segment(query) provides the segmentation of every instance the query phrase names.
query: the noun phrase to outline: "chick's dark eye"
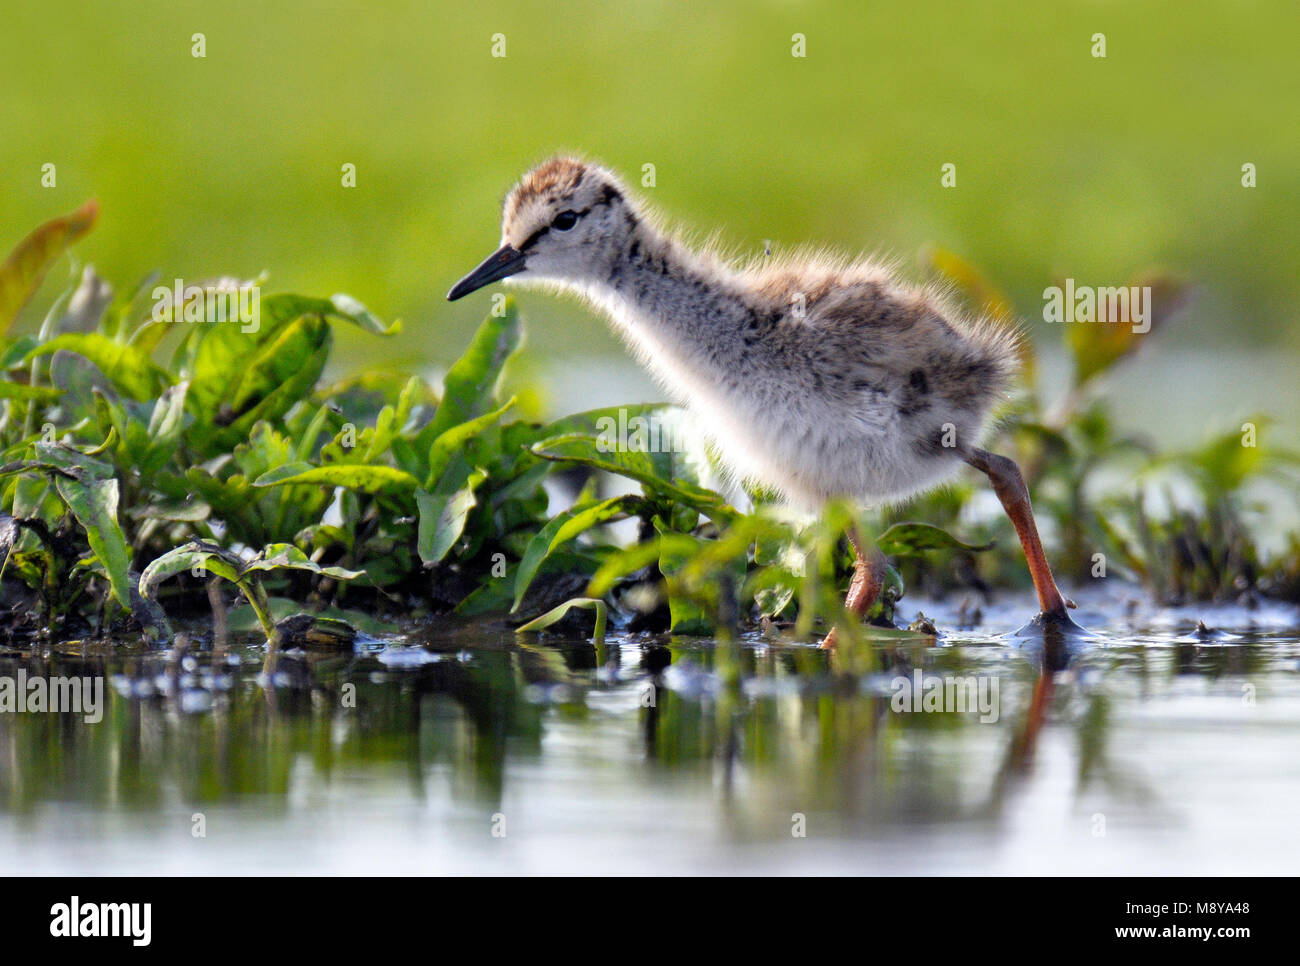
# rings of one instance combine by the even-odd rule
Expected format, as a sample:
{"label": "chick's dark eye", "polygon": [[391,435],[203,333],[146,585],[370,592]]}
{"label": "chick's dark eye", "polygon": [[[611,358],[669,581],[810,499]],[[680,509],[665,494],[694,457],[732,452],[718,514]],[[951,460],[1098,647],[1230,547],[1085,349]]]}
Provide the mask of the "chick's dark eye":
{"label": "chick's dark eye", "polygon": [[572,211],[563,211],[556,215],[551,226],[558,231],[567,231],[571,229],[576,225],[578,218],[577,214]]}

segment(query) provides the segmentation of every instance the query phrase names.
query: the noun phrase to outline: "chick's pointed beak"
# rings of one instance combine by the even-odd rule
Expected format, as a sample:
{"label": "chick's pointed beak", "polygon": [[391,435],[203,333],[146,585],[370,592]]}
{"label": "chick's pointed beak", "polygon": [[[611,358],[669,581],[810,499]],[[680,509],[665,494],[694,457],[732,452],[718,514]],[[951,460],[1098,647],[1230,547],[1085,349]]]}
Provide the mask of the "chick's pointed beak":
{"label": "chick's pointed beak", "polygon": [[446,296],[449,301],[454,301],[491,283],[523,271],[525,267],[525,255],[510,245],[504,245],[453,286]]}

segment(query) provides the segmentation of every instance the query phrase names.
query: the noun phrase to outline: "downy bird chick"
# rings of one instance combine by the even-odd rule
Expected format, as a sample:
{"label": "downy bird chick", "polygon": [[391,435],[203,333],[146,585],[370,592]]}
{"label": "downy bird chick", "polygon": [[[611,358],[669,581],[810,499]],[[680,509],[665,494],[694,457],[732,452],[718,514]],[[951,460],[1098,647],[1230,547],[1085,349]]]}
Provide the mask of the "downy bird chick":
{"label": "downy bird chick", "polygon": [[[1015,371],[1018,334],[988,321],[968,319],[932,291],[906,286],[884,264],[801,255],[737,269],[709,250],[694,250],[662,228],[613,173],[594,163],[558,156],[527,173],[504,200],[501,247],[449,291],[452,301],[500,279],[579,294],[603,313],[642,363],[672,397],[692,411],[729,469],[739,478],[760,483],[806,509],[840,497],[877,505],[901,500],[944,482],[967,463],[987,475],[1021,539],[1045,621],[1071,624],[1042,548],[1025,486],[1014,461],[979,449],[993,408]],[[854,615],[862,615],[880,594],[884,560],[850,531],[857,558],[846,606]]]}

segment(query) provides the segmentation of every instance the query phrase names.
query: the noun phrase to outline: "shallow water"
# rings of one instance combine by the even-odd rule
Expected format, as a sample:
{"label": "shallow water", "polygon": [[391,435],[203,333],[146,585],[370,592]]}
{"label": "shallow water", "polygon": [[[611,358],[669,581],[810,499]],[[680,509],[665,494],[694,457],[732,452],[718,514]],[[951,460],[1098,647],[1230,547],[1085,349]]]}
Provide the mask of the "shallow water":
{"label": "shallow water", "polygon": [[[579,639],[520,638],[493,628],[435,625],[359,645],[355,656],[284,655],[268,680],[261,649],[249,645],[214,663],[210,655],[0,654],[0,676],[105,676],[105,714],[98,724],[73,713],[0,713],[0,870],[9,873],[499,872],[1180,873],[1295,873],[1300,842],[1300,615],[1278,606],[1149,610],[1116,593],[1081,600],[1080,620],[1096,635],[1063,648],[1008,636],[1031,610],[1023,599],[985,608],[980,626],[961,631],[956,608],[923,601],[941,635],[872,643],[831,655],[779,633],[724,644],[685,638],[612,636],[602,649]],[[986,710],[905,710],[895,692],[919,670],[923,681],[969,678]]]}

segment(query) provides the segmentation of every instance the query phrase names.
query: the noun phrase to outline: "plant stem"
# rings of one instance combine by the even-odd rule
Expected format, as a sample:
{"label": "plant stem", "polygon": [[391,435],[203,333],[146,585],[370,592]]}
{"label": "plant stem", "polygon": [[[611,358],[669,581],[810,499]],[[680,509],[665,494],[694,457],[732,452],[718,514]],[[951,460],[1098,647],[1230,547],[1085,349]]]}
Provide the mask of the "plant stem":
{"label": "plant stem", "polygon": [[272,616],[268,598],[258,578],[245,575],[237,581],[237,585],[257,617],[267,637],[271,654],[277,650],[280,643],[280,634]]}

